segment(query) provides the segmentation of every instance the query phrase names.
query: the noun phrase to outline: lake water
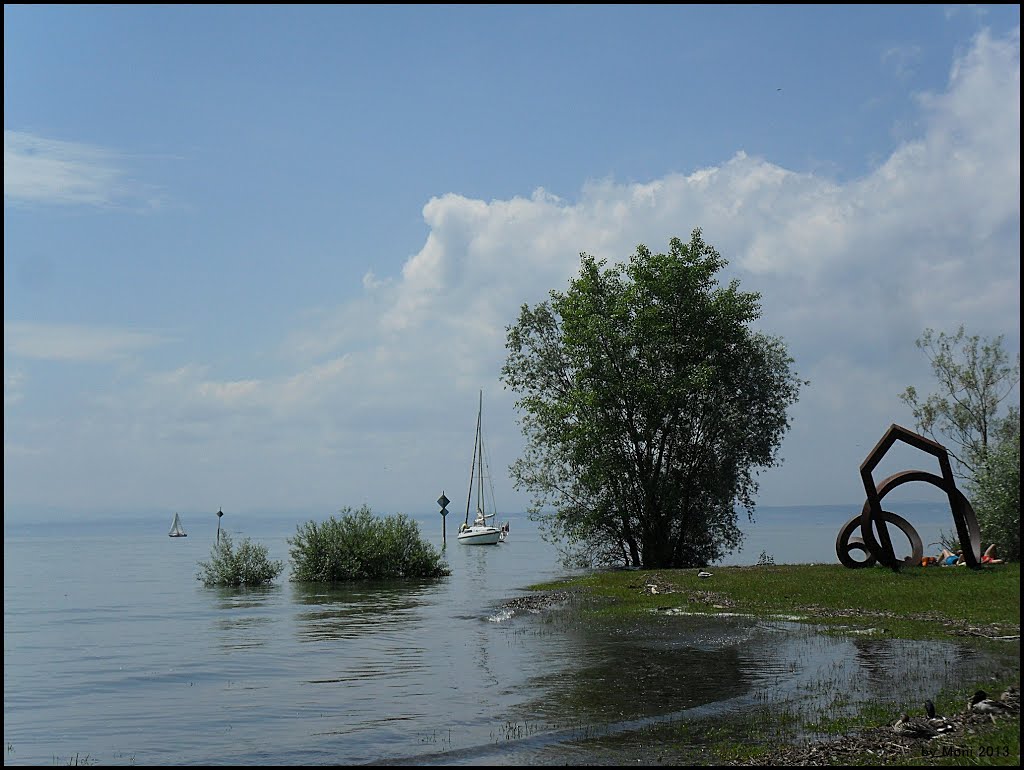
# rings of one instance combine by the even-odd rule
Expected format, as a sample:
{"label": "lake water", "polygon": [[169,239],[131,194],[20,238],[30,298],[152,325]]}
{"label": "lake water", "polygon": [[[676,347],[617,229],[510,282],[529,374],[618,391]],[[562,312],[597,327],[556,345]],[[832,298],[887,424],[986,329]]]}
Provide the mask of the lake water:
{"label": "lake water", "polygon": [[[181,515],[188,538],[167,538],[170,517],[61,526],[4,524],[4,709],[5,765],[82,763],[159,765],[254,764],[543,764],[569,761],[562,751],[579,738],[628,730],[651,720],[702,715],[710,708],[741,708],[769,697],[785,702],[827,670],[833,680],[872,678],[864,697],[896,697],[916,683],[935,681],[935,671],[967,671],[971,656],[955,645],[906,646],[892,640],[825,639],[800,624],[733,619],[660,618],[640,631],[579,626],[571,616],[516,614],[500,608],[505,600],[525,594],[524,586],[568,574],[526,516],[512,516],[509,540],[498,546],[467,546],[454,543],[456,517],[450,517],[445,555],[453,575],[436,581],[332,588],[291,584],[287,570],[271,588],[244,590],[204,588],[196,578],[198,561],[208,559],[216,534],[216,517]],[[833,538],[848,515],[834,510],[813,526],[807,509],[761,514],[785,535],[761,531],[740,562],[754,563],[763,549],[778,561],[836,562]],[[288,559],[287,539],[305,519],[262,519],[225,515],[224,522],[236,541],[247,536],[268,547],[271,558]],[[424,537],[441,546],[441,519],[437,514],[418,518]],[[933,524],[951,528],[937,512]]]}

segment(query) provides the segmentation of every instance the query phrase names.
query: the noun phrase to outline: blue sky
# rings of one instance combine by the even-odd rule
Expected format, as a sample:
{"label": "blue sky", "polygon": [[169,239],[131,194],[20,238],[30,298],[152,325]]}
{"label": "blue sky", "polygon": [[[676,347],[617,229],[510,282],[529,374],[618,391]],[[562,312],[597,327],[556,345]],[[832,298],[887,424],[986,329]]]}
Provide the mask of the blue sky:
{"label": "blue sky", "polygon": [[[522,512],[528,501],[503,472],[523,449],[512,395],[500,386],[506,329],[523,303],[538,303],[577,273],[581,251],[615,262],[643,243],[657,252],[695,228],[730,261],[724,276],[763,296],[761,329],[784,337],[807,386],[780,454],[785,463],[760,475],[762,506],[862,503],[858,465],[891,423],[914,425],[898,395],[908,384],[931,391],[931,370],[913,343],[925,328],[999,336],[1014,354],[1020,345],[1020,161],[1019,6],[4,6],[4,504],[6,517],[229,511],[323,515],[364,502],[379,511],[428,512],[443,488],[456,509],[464,503],[479,389],[499,508]],[[917,457],[892,458],[899,471]]]}

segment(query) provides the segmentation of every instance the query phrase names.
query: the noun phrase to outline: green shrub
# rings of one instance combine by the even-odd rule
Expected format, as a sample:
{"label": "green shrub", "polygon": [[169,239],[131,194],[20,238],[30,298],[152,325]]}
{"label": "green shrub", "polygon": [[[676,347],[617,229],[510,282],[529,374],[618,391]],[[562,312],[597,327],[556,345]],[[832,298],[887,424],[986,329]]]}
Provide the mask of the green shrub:
{"label": "green shrub", "polygon": [[299,582],[336,582],[352,580],[409,577],[436,577],[450,574],[448,567],[434,547],[422,539],[417,523],[403,514],[380,517],[375,516],[368,506],[364,505],[357,510],[347,507],[340,511],[340,519],[333,516],[321,523],[311,521],[298,526],[296,536],[288,539],[293,572],[292,580]]}
{"label": "green shrub", "polygon": [[270,583],[280,574],[284,567],[283,561],[268,559],[266,546],[252,542],[249,538],[244,538],[236,549],[227,531],[221,531],[218,541],[211,550],[210,562],[199,562],[200,572],[197,577],[206,587],[219,586],[258,586]]}
{"label": "green shrub", "polygon": [[978,519],[984,550],[990,542],[996,544],[996,557],[1016,561],[1020,560],[1020,436],[1019,413],[1012,415],[1016,420],[1006,422],[1004,435],[999,437],[982,459],[979,470],[969,490],[972,503]]}

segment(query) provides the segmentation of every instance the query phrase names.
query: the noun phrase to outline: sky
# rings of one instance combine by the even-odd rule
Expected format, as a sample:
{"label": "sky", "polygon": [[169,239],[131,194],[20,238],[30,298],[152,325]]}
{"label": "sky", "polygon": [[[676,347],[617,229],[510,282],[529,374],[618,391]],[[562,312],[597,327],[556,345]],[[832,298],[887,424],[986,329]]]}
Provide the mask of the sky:
{"label": "sky", "polygon": [[[914,428],[913,414],[898,396],[910,384],[926,394],[937,389],[927,360],[914,344],[926,328],[998,337],[1013,355],[1020,350],[1020,6],[442,5],[388,6],[4,5],[4,519],[238,512],[322,517],[362,503],[381,513],[435,513],[443,490],[454,512],[465,506],[479,393],[498,510],[524,512],[530,495],[513,487],[507,468],[524,450],[515,394],[502,386],[506,333],[523,304],[535,305],[578,274],[581,253],[619,263],[643,244],[657,253],[695,229],[729,261],[720,278],[762,295],[757,330],[783,337],[805,386],[778,454],[782,464],[759,473],[758,507],[863,504],[859,465],[892,423]],[[932,465],[898,446],[875,474]]]}

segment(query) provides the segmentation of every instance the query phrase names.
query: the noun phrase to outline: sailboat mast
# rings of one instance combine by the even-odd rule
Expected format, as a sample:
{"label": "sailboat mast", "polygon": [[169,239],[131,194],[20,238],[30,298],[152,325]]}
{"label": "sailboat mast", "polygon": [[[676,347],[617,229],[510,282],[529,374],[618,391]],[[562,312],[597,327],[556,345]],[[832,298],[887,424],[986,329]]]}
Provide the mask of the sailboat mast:
{"label": "sailboat mast", "polygon": [[484,488],[484,467],[482,428],[482,390],[480,396],[480,404],[478,414],[478,456],[479,463],[478,484],[478,504],[480,509],[480,513],[484,516],[483,523],[486,524],[486,504]]}
{"label": "sailboat mast", "polygon": [[469,514],[472,498],[474,478],[474,473],[477,466],[477,457],[479,449],[482,406],[482,389],[480,392],[480,404],[478,410],[478,414],[471,467],[471,475],[467,497],[465,524],[468,526]]}

